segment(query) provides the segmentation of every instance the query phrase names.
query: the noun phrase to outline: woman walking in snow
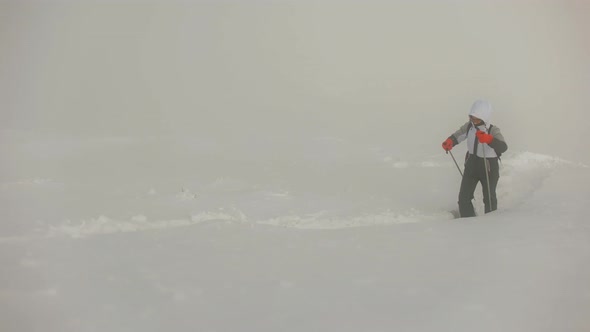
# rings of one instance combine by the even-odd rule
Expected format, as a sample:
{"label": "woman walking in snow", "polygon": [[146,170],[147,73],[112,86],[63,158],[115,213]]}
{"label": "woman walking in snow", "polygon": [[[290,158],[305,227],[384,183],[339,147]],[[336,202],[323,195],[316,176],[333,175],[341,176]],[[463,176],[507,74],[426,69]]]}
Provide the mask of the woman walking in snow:
{"label": "woman walking in snow", "polygon": [[461,217],[472,217],[476,215],[472,201],[478,181],[482,184],[485,208],[485,214],[497,209],[496,187],[499,179],[499,156],[507,150],[507,145],[499,128],[490,124],[490,120],[492,112],[492,107],[490,103],[479,99],[472,106],[469,115],[469,121],[463,125],[453,134],[443,142],[442,146],[445,151],[449,151],[456,145],[467,139],[468,153],[466,157],[465,166],[459,194],[459,212]]}

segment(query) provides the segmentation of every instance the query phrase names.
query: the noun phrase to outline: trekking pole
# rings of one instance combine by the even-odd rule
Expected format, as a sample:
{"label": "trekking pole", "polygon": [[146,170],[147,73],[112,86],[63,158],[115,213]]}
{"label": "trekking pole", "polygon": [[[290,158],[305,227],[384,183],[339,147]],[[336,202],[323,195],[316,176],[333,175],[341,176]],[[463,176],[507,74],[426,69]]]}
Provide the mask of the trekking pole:
{"label": "trekking pole", "polygon": [[450,151],[446,151],[448,155],[450,153],[451,156],[458,170],[461,175],[461,177],[463,177],[463,173],[462,173],[458,164],[456,161],[456,160],[451,151],[449,150]]}
{"label": "trekking pole", "polygon": [[488,164],[485,152],[485,146],[483,146],[483,158],[485,171],[486,175],[486,179],[488,195],[489,207],[491,213],[492,210],[492,204],[491,193],[489,177],[489,173]]}

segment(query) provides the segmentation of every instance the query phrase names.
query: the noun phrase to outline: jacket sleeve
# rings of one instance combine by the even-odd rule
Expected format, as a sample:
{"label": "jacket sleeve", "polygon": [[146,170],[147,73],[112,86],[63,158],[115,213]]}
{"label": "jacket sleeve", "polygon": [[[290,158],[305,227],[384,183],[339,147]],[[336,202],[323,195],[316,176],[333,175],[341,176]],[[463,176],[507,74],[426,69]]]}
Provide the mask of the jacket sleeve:
{"label": "jacket sleeve", "polygon": [[495,126],[493,126],[491,131],[490,133],[494,138],[490,144],[488,145],[491,147],[495,150],[498,156],[505,152],[508,148],[508,147],[502,134],[499,128]]}
{"label": "jacket sleeve", "polygon": [[460,143],[466,139],[468,133],[470,122],[468,121],[463,125],[453,134],[450,137],[454,143],[454,145],[456,145]]}

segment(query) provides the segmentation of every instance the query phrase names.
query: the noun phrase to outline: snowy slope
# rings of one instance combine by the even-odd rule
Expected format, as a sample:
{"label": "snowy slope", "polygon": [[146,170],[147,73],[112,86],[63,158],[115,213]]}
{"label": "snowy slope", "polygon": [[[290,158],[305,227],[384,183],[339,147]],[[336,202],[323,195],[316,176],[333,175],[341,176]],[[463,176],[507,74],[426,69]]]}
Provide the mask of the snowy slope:
{"label": "snowy slope", "polygon": [[[0,323],[3,331],[504,331],[586,331],[590,329],[590,230],[584,208],[590,197],[590,169],[584,165],[530,152],[513,152],[505,156],[498,190],[500,209],[492,214],[469,219],[452,219],[460,177],[451,159],[443,153],[430,156],[397,154],[380,147],[368,147],[332,138],[320,138],[300,143],[308,148],[264,158],[252,151],[240,154],[241,147],[192,141],[186,138],[141,139],[10,141],[13,166],[5,173],[0,191],[3,222],[0,229]],[[482,210],[480,192],[475,203]],[[183,143],[193,151],[188,158]]]}

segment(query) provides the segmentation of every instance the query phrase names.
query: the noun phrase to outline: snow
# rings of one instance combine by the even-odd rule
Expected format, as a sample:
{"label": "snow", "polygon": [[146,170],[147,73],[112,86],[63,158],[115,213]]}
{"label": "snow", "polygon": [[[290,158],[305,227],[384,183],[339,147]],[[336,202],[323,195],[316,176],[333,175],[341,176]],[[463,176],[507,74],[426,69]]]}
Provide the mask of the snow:
{"label": "snow", "polygon": [[[247,170],[237,167],[232,174],[220,167],[218,173],[160,173],[152,178],[144,173],[139,181],[125,161],[107,157],[122,146],[116,141],[103,140],[98,159],[106,159],[117,168],[110,175],[94,179],[89,175],[103,166],[98,165],[78,174],[59,170],[47,177],[44,167],[36,168],[41,174],[15,175],[0,186],[2,219],[0,299],[3,331],[152,331],[278,331],[586,331],[589,327],[590,230],[584,210],[589,198],[590,169],[586,165],[532,152],[509,152],[504,156],[498,193],[500,210],[483,216],[481,192],[477,192],[476,204],[480,217],[454,220],[453,214],[460,177],[451,159],[446,154],[384,158],[378,154],[363,160],[375,150],[355,151],[359,146],[353,145],[346,160],[298,163],[308,181],[302,183],[289,167],[268,165]],[[80,148],[66,157],[59,151],[53,161],[78,164],[98,151]],[[129,154],[143,144],[153,144],[154,138],[128,146]],[[171,165],[182,156],[167,158]]]}
{"label": "snow", "polygon": [[[590,228],[587,208],[590,197],[590,157],[584,124],[590,123],[588,16],[590,2],[454,1],[269,1],[265,0],[183,1],[8,0],[0,4],[0,332],[235,332],[317,331],[360,332],[586,332],[590,329]],[[455,220],[460,176],[451,158],[439,145],[465,121],[472,101],[489,98],[495,109],[492,121],[505,135],[509,148],[502,159],[498,211],[485,215],[480,187],[474,200],[478,217]],[[466,149],[464,144],[452,150],[460,165]]]}

